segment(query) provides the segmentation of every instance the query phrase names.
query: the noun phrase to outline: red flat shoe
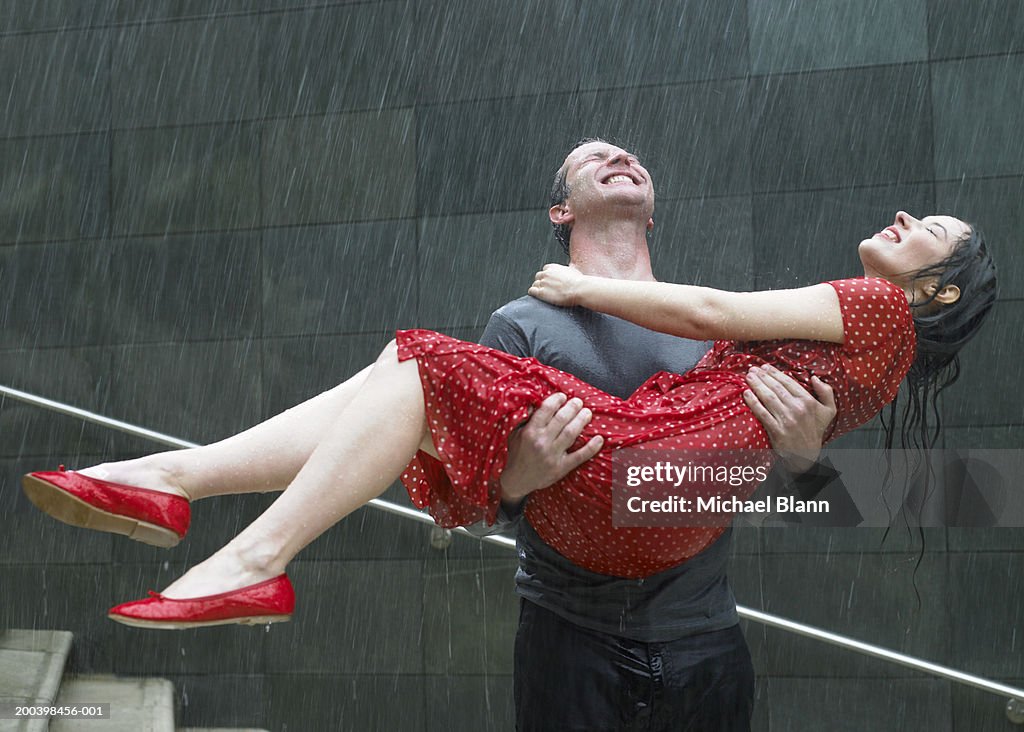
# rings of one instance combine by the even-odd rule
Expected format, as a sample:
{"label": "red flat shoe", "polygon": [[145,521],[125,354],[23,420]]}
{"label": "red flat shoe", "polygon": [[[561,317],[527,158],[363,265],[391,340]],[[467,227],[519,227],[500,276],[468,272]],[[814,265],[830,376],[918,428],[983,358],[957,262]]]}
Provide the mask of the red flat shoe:
{"label": "red flat shoe", "polygon": [[168,598],[150,590],[150,598],[121,604],[110,609],[107,617],[117,622],[136,627],[160,629],[180,629],[231,624],[259,625],[290,620],[295,604],[294,588],[286,574],[243,588],[219,594],[195,598],[179,599]]}
{"label": "red flat shoe", "polygon": [[67,524],[123,535],[148,544],[166,548],[173,547],[185,536],[190,522],[189,500],[177,495],[100,480],[72,471],[66,471],[62,466],[57,472],[33,472],[22,477],[23,490],[31,502],[43,512]]}

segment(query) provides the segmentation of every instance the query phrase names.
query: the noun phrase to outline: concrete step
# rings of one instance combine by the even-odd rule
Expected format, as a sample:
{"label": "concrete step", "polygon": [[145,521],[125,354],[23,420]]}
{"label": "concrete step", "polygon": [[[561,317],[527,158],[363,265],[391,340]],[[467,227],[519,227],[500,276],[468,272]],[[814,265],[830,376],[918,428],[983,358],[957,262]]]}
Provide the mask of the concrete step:
{"label": "concrete step", "polygon": [[[52,705],[57,697],[65,665],[72,643],[72,633],[65,631],[33,630],[2,630],[0,634],[0,705]],[[47,719],[29,719],[13,720],[0,720],[0,732],[47,732]]]}
{"label": "concrete step", "polygon": [[64,676],[65,665],[72,645],[73,635],[67,631],[29,630],[1,630],[0,635],[0,707],[105,704],[109,705],[109,718],[88,720],[80,718],[30,719],[0,719],[0,732],[121,732],[268,732],[258,728],[176,728],[174,721],[174,691],[172,683],[163,679],[120,678],[112,676]]}
{"label": "concrete step", "polygon": [[174,711],[174,688],[169,680],[154,678],[120,678],[109,676],[81,676],[65,678],[56,700],[58,705],[80,705],[109,704],[109,718],[88,720],[68,718],[56,718],[51,721],[49,730],[55,732],[175,732]]}

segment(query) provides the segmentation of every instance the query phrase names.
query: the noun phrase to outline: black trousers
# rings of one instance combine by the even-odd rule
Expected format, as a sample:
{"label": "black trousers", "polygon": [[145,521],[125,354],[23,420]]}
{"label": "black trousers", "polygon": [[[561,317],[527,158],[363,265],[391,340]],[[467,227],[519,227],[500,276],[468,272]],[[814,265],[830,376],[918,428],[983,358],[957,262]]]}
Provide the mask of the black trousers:
{"label": "black trousers", "polygon": [[515,647],[515,700],[518,732],[599,732],[610,731],[681,732],[749,732],[754,697],[754,675],[749,649],[738,626],[663,643],[644,643],[585,630],[526,600],[521,600],[520,621]]}

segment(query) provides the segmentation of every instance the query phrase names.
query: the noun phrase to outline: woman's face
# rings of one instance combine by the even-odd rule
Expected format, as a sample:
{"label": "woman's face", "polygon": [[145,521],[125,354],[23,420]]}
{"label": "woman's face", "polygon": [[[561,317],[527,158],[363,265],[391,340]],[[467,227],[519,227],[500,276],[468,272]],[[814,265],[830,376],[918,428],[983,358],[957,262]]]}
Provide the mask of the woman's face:
{"label": "woman's face", "polygon": [[919,220],[903,211],[898,211],[892,224],[859,245],[859,255],[867,276],[884,278],[904,288],[910,294],[912,288],[927,296],[928,282],[913,282],[915,273],[946,258],[952,254],[957,243],[970,233],[970,228],[965,222],[950,216],[932,215]]}

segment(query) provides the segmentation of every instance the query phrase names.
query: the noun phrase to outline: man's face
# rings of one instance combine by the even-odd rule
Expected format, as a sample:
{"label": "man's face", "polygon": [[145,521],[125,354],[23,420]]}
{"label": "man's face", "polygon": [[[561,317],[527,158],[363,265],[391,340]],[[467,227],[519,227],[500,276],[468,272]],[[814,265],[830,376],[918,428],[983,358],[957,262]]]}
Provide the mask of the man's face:
{"label": "man's face", "polygon": [[605,212],[622,209],[624,215],[642,217],[645,221],[652,216],[654,208],[654,192],[650,174],[639,162],[635,156],[620,148],[605,142],[590,142],[578,147],[571,152],[563,164],[569,189],[569,196],[566,203],[575,217],[597,210]]}

